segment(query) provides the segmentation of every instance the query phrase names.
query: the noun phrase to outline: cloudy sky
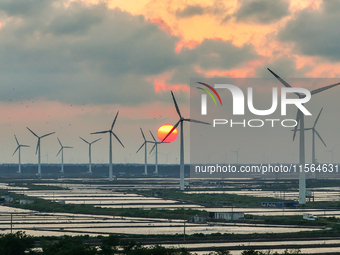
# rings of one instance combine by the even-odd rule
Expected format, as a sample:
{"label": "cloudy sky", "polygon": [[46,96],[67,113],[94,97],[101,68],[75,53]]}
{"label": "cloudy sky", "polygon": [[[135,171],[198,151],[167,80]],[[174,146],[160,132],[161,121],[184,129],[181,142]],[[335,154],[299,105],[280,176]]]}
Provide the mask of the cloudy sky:
{"label": "cloudy sky", "polygon": [[[232,1],[158,0],[71,1],[57,0],[0,0],[0,128],[0,163],[17,162],[17,156],[11,156],[16,147],[14,137],[15,133],[21,143],[32,146],[22,151],[23,163],[37,162],[35,154],[36,139],[25,127],[30,128],[39,135],[55,131],[56,135],[42,139],[42,162],[60,162],[55,156],[59,149],[57,137],[66,145],[75,147],[65,154],[65,161],[75,163],[87,161],[87,146],[78,137],[80,136],[90,141],[100,137],[104,138],[93,147],[93,162],[108,162],[108,135],[90,135],[91,132],[109,129],[116,113],[120,111],[114,131],[125,145],[125,149],[114,143],[114,162],[143,162],[143,153],[135,153],[143,141],[138,128],[155,132],[161,124],[174,124],[177,119],[170,93],[172,89],[184,115],[189,115],[189,88],[190,78],[249,77],[271,77],[266,68],[270,67],[283,77],[292,78],[340,78],[340,34],[337,27],[340,21],[340,1],[236,0]],[[169,162],[176,162],[179,145],[176,141],[172,144],[160,146],[160,152],[167,153]],[[292,156],[272,155],[273,161],[286,161]],[[160,162],[165,162],[165,156],[160,154]],[[324,159],[330,156],[323,152]],[[326,133],[325,139],[332,140]],[[189,144],[188,135],[185,144]]]}

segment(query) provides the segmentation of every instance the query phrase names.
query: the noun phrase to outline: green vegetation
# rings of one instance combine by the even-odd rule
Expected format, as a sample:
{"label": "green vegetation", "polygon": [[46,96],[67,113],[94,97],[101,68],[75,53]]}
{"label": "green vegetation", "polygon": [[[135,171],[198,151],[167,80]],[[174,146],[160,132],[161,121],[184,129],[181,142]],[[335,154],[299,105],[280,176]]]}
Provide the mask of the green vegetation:
{"label": "green vegetation", "polygon": [[0,234],[0,254],[3,255],[23,255],[27,254],[28,251],[30,255],[35,253],[31,252],[35,245],[34,246],[34,241],[33,237],[27,235],[23,232],[17,232],[13,234]]}
{"label": "green vegetation", "polygon": [[280,199],[267,197],[253,197],[244,195],[230,194],[220,194],[216,193],[212,194],[201,193],[193,194],[184,193],[178,190],[172,189],[164,189],[160,190],[150,190],[134,191],[136,193],[147,196],[153,196],[156,194],[160,197],[167,199],[173,199],[178,200],[182,202],[189,203],[194,203],[206,206],[224,206],[247,207],[257,207],[261,206],[261,202],[267,201],[278,202],[284,200]]}
{"label": "green vegetation", "polygon": [[302,217],[302,212],[301,215],[278,216],[264,216],[247,214],[246,213],[244,222],[251,223],[267,224],[284,225],[288,225],[309,226],[317,226],[322,227],[331,223],[334,223],[334,220],[329,220],[329,218],[326,218],[322,220],[311,221],[305,220]]}
{"label": "green vegetation", "polygon": [[[130,255],[194,255],[185,248],[166,248],[159,245],[151,246],[145,246],[132,240],[123,240],[116,236],[112,235],[106,237],[102,237],[100,246],[87,244],[83,238],[66,236],[62,237],[55,241],[49,241],[36,239],[36,241],[41,241],[41,251],[34,250],[34,238],[25,234],[24,232],[18,232],[14,234],[4,234],[0,235],[0,255],[22,255],[26,254],[37,255],[113,255],[115,254]],[[278,255],[279,253],[264,252],[252,250],[244,250],[241,255]],[[230,251],[220,248],[213,252],[209,253],[209,255],[230,255]],[[281,254],[291,255],[300,254],[299,250],[287,250]]]}
{"label": "green vegetation", "polygon": [[42,212],[59,212],[81,214],[107,215],[114,216],[137,217],[156,218],[179,219],[187,219],[196,215],[208,216],[208,212],[199,210],[187,209],[168,210],[166,209],[151,209],[147,210],[139,208],[106,208],[96,207],[92,205],[82,204],[61,204],[57,202],[54,202],[35,197],[28,197],[24,195],[18,194],[11,192],[7,191],[1,194],[7,194],[11,196],[16,200],[25,199],[29,199],[34,200],[34,204],[23,204],[15,203],[7,204],[8,206]]}

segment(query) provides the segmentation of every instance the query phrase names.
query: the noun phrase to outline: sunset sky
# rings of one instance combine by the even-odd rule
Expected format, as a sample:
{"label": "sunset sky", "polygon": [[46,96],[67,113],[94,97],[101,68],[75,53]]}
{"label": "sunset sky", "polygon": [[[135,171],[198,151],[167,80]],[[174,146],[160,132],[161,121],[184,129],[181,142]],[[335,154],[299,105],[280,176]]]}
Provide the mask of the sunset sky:
{"label": "sunset sky", "polygon": [[[17,162],[17,156],[11,156],[17,146],[13,137],[15,133],[21,143],[32,146],[22,150],[23,163],[36,163],[35,149],[36,139],[25,127],[30,128],[39,135],[56,131],[55,135],[42,139],[42,161],[51,163],[61,161],[55,157],[59,149],[57,136],[64,145],[75,147],[65,152],[65,162],[78,163],[87,161],[87,145],[79,139],[79,135],[89,141],[102,137],[101,141],[93,145],[93,162],[108,162],[108,135],[90,135],[90,133],[109,129],[118,110],[119,114],[114,131],[125,146],[125,150],[114,140],[114,162],[143,163],[144,154],[136,151],[143,142],[139,129],[142,128],[150,140],[149,129],[156,135],[158,127],[164,124],[175,124],[178,119],[169,90],[173,90],[184,116],[189,118],[189,78],[248,77],[272,77],[266,68],[271,68],[284,78],[340,78],[340,35],[339,31],[340,15],[340,1],[280,0],[230,0],[226,1],[158,0],[69,1],[57,0],[0,0],[0,128],[0,163]],[[160,153],[169,153],[169,162],[175,162],[179,155],[179,139],[172,144],[165,144],[159,147]],[[288,154],[272,159],[276,161],[288,161],[292,157]],[[189,149],[189,126],[186,125],[186,149]],[[323,132],[325,140],[331,142],[332,138]],[[165,156],[160,154],[159,161],[165,163]],[[323,152],[322,156],[325,160],[329,155]],[[154,162],[153,156],[148,162]],[[236,150],[231,146],[229,150]]]}

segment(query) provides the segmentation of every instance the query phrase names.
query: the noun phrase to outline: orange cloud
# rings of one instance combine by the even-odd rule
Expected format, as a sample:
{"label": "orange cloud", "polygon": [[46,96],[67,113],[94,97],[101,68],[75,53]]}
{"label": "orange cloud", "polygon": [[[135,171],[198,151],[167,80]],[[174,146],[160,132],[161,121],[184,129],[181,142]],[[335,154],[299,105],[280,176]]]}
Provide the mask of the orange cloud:
{"label": "orange cloud", "polygon": [[189,86],[181,84],[172,85],[168,84],[167,83],[166,81],[170,79],[172,75],[172,72],[167,72],[163,74],[153,78],[148,78],[147,81],[152,81],[154,85],[155,92],[160,92],[173,90],[171,91],[177,91],[181,90],[187,92],[189,91]]}

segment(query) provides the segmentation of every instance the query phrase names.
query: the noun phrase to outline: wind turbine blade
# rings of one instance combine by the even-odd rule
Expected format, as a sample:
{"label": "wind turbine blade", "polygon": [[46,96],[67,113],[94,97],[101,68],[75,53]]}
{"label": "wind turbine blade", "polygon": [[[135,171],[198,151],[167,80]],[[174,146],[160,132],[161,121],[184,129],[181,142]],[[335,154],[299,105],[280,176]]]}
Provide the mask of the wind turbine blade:
{"label": "wind turbine blade", "polygon": [[[270,71],[285,87],[293,87],[285,81],[279,76],[271,70],[272,69],[267,68],[269,72]],[[296,93],[295,91],[296,96],[297,94],[300,99],[302,96],[300,93]]]}
{"label": "wind turbine blade", "polygon": [[319,113],[314,123],[313,127],[314,129],[317,123],[321,113],[323,109],[324,108],[322,108]]}
{"label": "wind turbine blade", "polygon": [[318,132],[314,129],[315,132],[319,138],[325,146],[326,148],[327,146]]}
{"label": "wind turbine blade", "polygon": [[340,85],[340,83],[338,83],[331,85],[327,86],[317,89],[311,91],[311,95],[313,95],[323,91],[339,85]]}
{"label": "wind turbine blade", "polygon": [[51,132],[53,133],[49,133],[42,136],[41,138],[54,134],[56,132]]}
{"label": "wind turbine blade", "polygon": [[144,141],[146,141],[146,139],[143,132],[142,128],[140,128]]}
{"label": "wind turbine blade", "polygon": [[113,122],[110,130],[112,131],[115,123],[118,115],[119,113],[119,111],[118,111]]}
{"label": "wind turbine blade", "polygon": [[19,148],[21,146],[18,146],[12,155],[13,156]]}
{"label": "wind turbine blade", "polygon": [[38,138],[39,138],[32,130],[27,127],[26,127],[32,134]]}
{"label": "wind turbine blade", "polygon": [[115,133],[112,132],[112,133],[114,136],[122,146],[124,149],[125,147],[118,137],[117,137]]}
{"label": "wind turbine blade", "polygon": [[16,141],[18,146],[19,146],[19,143],[17,138],[15,134],[14,136]]}
{"label": "wind turbine blade", "polygon": [[96,140],[91,143],[92,144],[102,139],[103,138],[100,138]]}
{"label": "wind turbine blade", "polygon": [[179,124],[181,121],[180,119],[175,125],[165,137],[162,141],[163,142],[167,139],[176,128]]}
{"label": "wind turbine blade", "polygon": [[175,106],[177,112],[180,118],[182,118],[180,111],[174,96],[173,92],[171,90],[171,92]]}
{"label": "wind turbine blade", "polygon": [[192,119],[184,119],[185,121],[197,123],[210,125],[210,123],[200,121]]}
{"label": "wind turbine blade", "polygon": [[88,142],[84,139],[81,137],[79,137],[79,138],[88,144],[90,143]]}
{"label": "wind turbine blade", "polygon": [[22,147],[29,147],[31,146],[25,145],[19,145]]}
{"label": "wind turbine blade", "polygon": [[107,131],[102,131],[91,133],[92,134],[100,134],[112,132],[109,130]]}
{"label": "wind turbine blade", "polygon": [[298,124],[296,125],[294,129],[293,140],[294,142],[296,134],[298,127],[301,115],[301,113],[298,109],[297,113],[296,120]]}
{"label": "wind turbine blade", "polygon": [[137,154],[139,152],[142,147],[147,143],[145,141],[141,146],[136,152]]}
{"label": "wind turbine blade", "polygon": [[57,136],[57,138],[59,143],[62,148],[63,146],[61,142]]}
{"label": "wind turbine blade", "polygon": [[151,154],[151,153],[154,149],[156,145],[156,142],[150,151],[149,154]]}
{"label": "wind turbine blade", "polygon": [[149,131],[154,141],[157,142],[154,136],[150,130]]}
{"label": "wind turbine blade", "polygon": [[61,148],[57,154],[55,155],[58,156],[63,149],[63,147],[61,147]]}
{"label": "wind turbine blade", "polygon": [[65,148],[72,148],[74,147],[67,146],[62,147]]}
{"label": "wind turbine blade", "polygon": [[37,146],[36,149],[36,153],[34,154],[37,154],[38,150],[38,149],[40,146],[40,138],[38,138]]}

